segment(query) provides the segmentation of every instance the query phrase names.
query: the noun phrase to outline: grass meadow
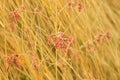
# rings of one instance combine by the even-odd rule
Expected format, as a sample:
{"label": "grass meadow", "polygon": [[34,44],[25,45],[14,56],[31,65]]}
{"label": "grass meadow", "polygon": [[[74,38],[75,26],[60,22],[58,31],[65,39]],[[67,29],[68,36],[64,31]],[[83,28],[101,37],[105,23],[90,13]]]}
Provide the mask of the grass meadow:
{"label": "grass meadow", "polygon": [[0,0],[0,80],[120,80],[120,4],[119,0]]}

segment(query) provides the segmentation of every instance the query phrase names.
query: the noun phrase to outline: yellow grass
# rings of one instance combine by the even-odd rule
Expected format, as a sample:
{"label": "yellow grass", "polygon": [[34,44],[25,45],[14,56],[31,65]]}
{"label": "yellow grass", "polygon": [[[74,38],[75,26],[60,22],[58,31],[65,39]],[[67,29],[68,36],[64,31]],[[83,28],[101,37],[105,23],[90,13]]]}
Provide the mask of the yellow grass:
{"label": "yellow grass", "polygon": [[[120,5],[119,0],[75,0],[79,3],[81,3],[82,7],[80,11],[78,9],[78,5],[70,8],[68,4],[69,0],[0,0],[0,80],[120,80],[120,23]],[[64,33],[67,36],[71,36],[75,39],[71,48],[69,45],[66,47],[71,49],[67,51],[60,49],[56,49],[55,46],[54,37],[60,32]],[[18,10],[19,19],[17,21],[14,17],[12,21],[9,16],[11,12],[17,10]],[[98,42],[95,37],[101,33],[105,36],[108,32],[110,34],[110,38],[104,37]],[[15,58],[11,65],[10,65],[9,61],[12,54]],[[50,36],[51,41],[49,44],[47,41],[47,36]],[[14,29],[10,26],[11,20],[14,25]],[[17,65],[16,59],[20,64],[20,69]],[[22,11],[22,7],[26,8]],[[92,45],[93,46],[89,46],[89,44]],[[74,0],[71,1],[74,2]]]}

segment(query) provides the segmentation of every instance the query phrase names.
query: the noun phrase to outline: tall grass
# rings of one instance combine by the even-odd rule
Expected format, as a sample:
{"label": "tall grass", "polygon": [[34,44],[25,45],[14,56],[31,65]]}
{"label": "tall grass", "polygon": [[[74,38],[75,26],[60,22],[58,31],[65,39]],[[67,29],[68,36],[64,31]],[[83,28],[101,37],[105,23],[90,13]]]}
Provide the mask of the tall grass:
{"label": "tall grass", "polygon": [[0,80],[120,80],[120,23],[120,9],[119,0],[0,0]]}

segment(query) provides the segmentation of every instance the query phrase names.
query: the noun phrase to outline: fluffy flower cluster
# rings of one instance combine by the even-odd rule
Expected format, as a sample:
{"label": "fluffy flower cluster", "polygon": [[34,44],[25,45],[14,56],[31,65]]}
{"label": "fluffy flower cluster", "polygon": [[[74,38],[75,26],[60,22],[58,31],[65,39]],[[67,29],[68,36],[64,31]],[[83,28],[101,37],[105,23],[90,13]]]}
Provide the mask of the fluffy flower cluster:
{"label": "fluffy flower cluster", "polygon": [[47,41],[50,45],[51,41],[52,39],[53,41],[55,50],[56,49],[66,50],[73,46],[74,38],[71,36],[67,36],[62,32],[58,32],[57,34],[53,36],[53,39],[52,36],[48,36]]}
{"label": "fluffy flower cluster", "polygon": [[20,56],[18,55],[10,54],[12,55],[7,56],[9,55],[5,56],[5,57],[7,61],[7,63],[10,65],[8,66],[12,66],[15,62],[15,65],[19,68],[21,68],[22,65],[20,61]]}

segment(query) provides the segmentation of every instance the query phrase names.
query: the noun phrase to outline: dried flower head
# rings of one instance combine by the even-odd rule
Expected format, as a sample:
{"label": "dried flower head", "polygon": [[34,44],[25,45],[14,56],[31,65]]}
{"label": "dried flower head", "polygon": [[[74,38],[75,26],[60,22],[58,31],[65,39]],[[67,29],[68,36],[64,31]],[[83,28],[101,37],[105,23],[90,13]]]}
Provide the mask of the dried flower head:
{"label": "dried flower head", "polygon": [[79,3],[78,6],[78,11],[80,12],[82,8],[82,3]]}
{"label": "dried flower head", "polygon": [[82,7],[82,1],[74,0],[75,1],[68,0],[68,7],[71,8],[76,8],[77,6],[79,13],[81,11]]}
{"label": "dried flower head", "polygon": [[15,62],[17,67],[20,68],[21,68],[22,65],[20,61],[20,56],[18,56],[17,58],[16,56]]}
{"label": "dried flower head", "polygon": [[52,39],[55,49],[60,49],[64,51],[68,50],[71,46],[72,47],[74,40],[75,39],[71,36],[66,36],[64,32],[59,32],[53,36],[49,36],[47,37],[47,41],[50,45],[51,43],[51,41]]}
{"label": "dried flower head", "polygon": [[13,54],[9,56],[9,60],[8,61],[9,65],[12,65],[15,59],[14,55]]}
{"label": "dried flower head", "polygon": [[27,8],[27,5],[25,4],[21,6],[20,11],[24,12],[23,11]]}
{"label": "dried flower head", "polygon": [[111,38],[111,34],[110,31],[108,31],[106,32],[106,36],[109,40]]}
{"label": "dried flower head", "polygon": [[36,14],[40,12],[41,11],[37,8],[34,8],[34,13]]}
{"label": "dried flower head", "polygon": [[110,31],[106,31],[108,32],[101,32],[99,33],[94,37],[97,42],[106,42],[106,38],[110,39],[111,37]]}
{"label": "dried flower head", "polygon": [[11,12],[10,11],[9,16],[10,20],[14,20],[14,19],[18,20],[20,17],[19,12],[18,14],[18,10],[15,10]]}

